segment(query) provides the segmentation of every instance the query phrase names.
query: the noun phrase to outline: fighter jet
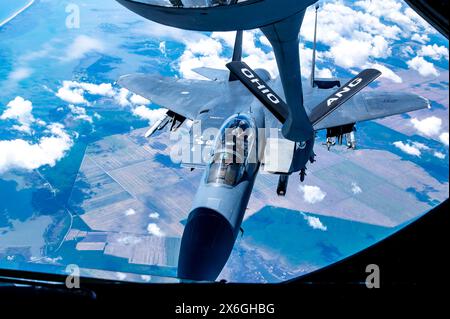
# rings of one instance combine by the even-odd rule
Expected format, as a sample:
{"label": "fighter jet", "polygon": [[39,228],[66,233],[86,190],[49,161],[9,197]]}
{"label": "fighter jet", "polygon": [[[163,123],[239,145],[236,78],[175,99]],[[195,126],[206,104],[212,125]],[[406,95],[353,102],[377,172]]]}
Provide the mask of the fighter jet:
{"label": "fighter jet", "polygon": [[[237,31],[233,55],[226,69],[198,68],[193,70],[203,76],[206,80],[192,80],[144,74],[123,75],[117,82],[122,86],[168,109],[165,117],[154,124],[146,134],[148,138],[156,131],[166,128],[175,133],[189,121],[190,129],[178,140],[181,166],[193,169],[205,169],[192,205],[182,238],[178,267],[178,277],[187,280],[215,281],[228,260],[239,232],[258,172],[262,170],[280,176],[276,192],[281,196],[286,194],[289,176],[299,172],[301,182],[305,179],[307,165],[315,161],[314,147],[317,131],[327,130],[327,139],[353,133],[355,123],[413,111],[429,107],[429,102],[423,97],[405,92],[385,92],[362,90],[381,75],[380,71],[367,68],[351,79],[320,79],[315,77],[315,41],[313,53],[313,68],[310,80],[303,80],[300,73],[299,32],[306,8],[316,0],[262,0],[222,1],[213,0],[141,1],[117,0],[133,11],[153,21],[185,29],[207,31]],[[260,28],[272,44],[280,76],[274,79],[265,69],[254,69],[242,61],[242,47],[243,29]]]}

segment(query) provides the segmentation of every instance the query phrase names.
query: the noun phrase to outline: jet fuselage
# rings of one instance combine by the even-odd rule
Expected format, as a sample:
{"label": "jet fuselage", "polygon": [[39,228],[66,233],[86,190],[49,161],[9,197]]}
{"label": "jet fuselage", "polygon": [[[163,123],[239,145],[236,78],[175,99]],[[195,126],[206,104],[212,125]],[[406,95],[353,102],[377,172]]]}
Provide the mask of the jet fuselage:
{"label": "jet fuselage", "polygon": [[260,107],[252,111],[236,114],[228,118],[220,129],[211,152],[209,161],[202,178],[191,209],[183,235],[181,244],[178,267],[178,277],[191,280],[214,281],[218,276],[227,262],[237,237],[239,233],[260,165],[258,130],[265,127],[264,112]]}

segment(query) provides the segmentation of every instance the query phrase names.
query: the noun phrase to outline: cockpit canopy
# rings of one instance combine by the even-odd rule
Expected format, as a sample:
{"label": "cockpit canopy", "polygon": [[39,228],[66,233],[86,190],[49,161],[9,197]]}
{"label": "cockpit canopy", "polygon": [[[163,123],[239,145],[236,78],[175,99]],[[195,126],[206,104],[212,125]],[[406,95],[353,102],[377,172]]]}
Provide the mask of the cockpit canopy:
{"label": "cockpit canopy", "polygon": [[257,142],[257,128],[252,118],[242,114],[231,116],[222,126],[216,139],[211,157],[209,172],[207,179],[207,183],[212,183],[223,184],[233,186],[239,183],[243,176],[249,164],[257,162],[256,154]]}

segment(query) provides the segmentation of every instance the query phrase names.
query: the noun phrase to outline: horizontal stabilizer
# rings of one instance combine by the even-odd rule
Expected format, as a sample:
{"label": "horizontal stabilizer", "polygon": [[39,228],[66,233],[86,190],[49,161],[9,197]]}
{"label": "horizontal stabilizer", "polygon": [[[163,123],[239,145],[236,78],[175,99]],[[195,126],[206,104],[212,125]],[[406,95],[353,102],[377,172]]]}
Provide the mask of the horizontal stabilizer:
{"label": "horizontal stabilizer", "polygon": [[375,69],[366,69],[361,72],[356,76],[318,105],[315,107],[309,115],[309,118],[314,127],[316,125],[334,111],[342,105],[347,101],[353,96],[364,88],[372,82],[381,75],[381,72]]}
{"label": "horizontal stabilizer", "polygon": [[226,65],[228,68],[250,91],[281,123],[285,122],[288,116],[288,107],[284,101],[258,76],[256,72],[251,69],[246,63],[239,61],[233,61]]}

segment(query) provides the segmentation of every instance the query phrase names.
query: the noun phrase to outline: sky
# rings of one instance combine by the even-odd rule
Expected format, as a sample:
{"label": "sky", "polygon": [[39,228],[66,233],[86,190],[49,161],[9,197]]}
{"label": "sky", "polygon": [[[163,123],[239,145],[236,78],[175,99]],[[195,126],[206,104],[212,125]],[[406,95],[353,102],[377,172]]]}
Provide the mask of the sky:
{"label": "sky", "polygon": [[[139,71],[144,63],[167,73],[167,66],[162,67],[154,62],[155,58],[128,52],[124,35],[100,30],[98,26],[109,21],[118,28],[127,28],[126,36],[135,39],[150,39],[158,44],[158,54],[162,63],[167,63],[170,72],[179,77],[191,79],[205,79],[191,70],[197,67],[205,66],[224,69],[230,57],[234,40],[234,32],[201,33],[174,29],[141,19],[115,3],[108,1],[108,10],[100,13],[96,10],[104,1],[94,4],[80,0],[65,8],[67,16],[66,23],[80,23],[80,28],[62,33],[64,28],[27,52],[19,52],[7,77],[7,84],[2,83],[8,97],[0,97],[0,121],[3,127],[8,127],[8,134],[0,139],[0,174],[12,169],[33,170],[43,166],[53,166],[62,159],[76,142],[78,133],[69,129],[67,124],[73,122],[86,122],[95,129],[95,124],[102,116],[93,108],[100,100],[123,107],[136,117],[153,123],[164,114],[164,110],[145,99],[118,87],[113,78],[121,73]],[[404,84],[414,78],[421,78],[445,86],[439,94],[444,95],[448,90],[448,42],[406,5],[397,0],[375,1],[365,0],[352,2],[348,1],[333,0],[321,2],[318,19],[318,56],[317,77],[348,77],[364,68],[376,68],[382,71],[385,83]],[[53,122],[43,116],[36,115],[38,108],[34,105],[41,103],[26,96],[16,95],[16,90],[35,77],[39,71],[34,65],[45,59],[67,69],[67,73],[52,87],[41,86],[40,90],[54,96],[56,103],[47,107],[67,110],[66,118],[59,122]],[[244,61],[254,68],[266,68],[273,76],[277,76],[276,62],[268,41],[258,29],[244,32]],[[91,79],[93,83],[73,78],[77,76],[71,70],[91,57],[107,55],[122,59],[108,81]],[[443,114],[427,116],[425,112],[408,119],[408,126],[415,134],[434,139],[448,147],[448,120]],[[309,78],[311,68],[314,9],[308,8],[300,34],[301,68],[303,77]],[[395,146],[409,155],[420,156],[426,147],[406,141],[395,141]],[[436,150],[436,157],[448,160],[447,154]],[[72,13],[80,13],[80,21],[71,18]],[[448,99],[444,99],[444,108],[448,118]],[[15,28],[13,21],[7,28]],[[8,34],[6,29],[0,38]]]}

